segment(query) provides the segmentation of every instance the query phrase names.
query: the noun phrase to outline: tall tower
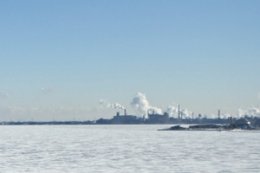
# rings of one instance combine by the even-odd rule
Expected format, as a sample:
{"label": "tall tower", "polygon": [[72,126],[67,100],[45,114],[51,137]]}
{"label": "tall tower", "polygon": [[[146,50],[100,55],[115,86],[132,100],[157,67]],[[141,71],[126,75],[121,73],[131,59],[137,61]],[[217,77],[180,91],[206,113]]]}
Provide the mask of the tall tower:
{"label": "tall tower", "polygon": [[222,110],[218,109],[218,119],[222,118],[221,117],[221,111]]}
{"label": "tall tower", "polygon": [[181,119],[181,115],[180,106],[178,103],[178,109],[177,107],[178,111],[177,109],[178,113],[178,119]]}

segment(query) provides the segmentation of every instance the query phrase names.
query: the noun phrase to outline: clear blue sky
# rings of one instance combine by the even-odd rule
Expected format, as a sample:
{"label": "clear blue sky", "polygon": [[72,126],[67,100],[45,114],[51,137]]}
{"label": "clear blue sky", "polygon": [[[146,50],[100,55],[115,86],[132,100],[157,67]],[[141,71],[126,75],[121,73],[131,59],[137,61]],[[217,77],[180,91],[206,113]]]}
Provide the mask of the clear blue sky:
{"label": "clear blue sky", "polygon": [[133,96],[138,92],[144,92],[147,96],[152,105],[164,108],[171,104],[180,104],[197,113],[215,113],[219,107],[225,112],[235,113],[237,108],[258,105],[260,101],[257,96],[260,91],[260,1],[256,0],[180,0],[176,1],[168,0],[157,1],[147,0],[129,0],[125,1],[107,0],[88,1],[84,0],[8,0],[0,2],[0,120],[13,119],[17,120],[30,119],[95,119],[101,116],[112,117],[114,110],[101,110],[97,107],[99,98],[106,99],[112,102],[116,101],[128,106]]}

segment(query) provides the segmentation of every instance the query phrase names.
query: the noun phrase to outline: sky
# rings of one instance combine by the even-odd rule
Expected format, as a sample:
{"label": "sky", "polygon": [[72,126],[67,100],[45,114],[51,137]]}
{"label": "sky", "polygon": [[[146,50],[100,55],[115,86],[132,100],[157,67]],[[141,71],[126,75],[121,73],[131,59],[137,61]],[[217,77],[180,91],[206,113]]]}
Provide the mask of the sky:
{"label": "sky", "polygon": [[133,114],[137,113],[130,103],[138,92],[145,94],[150,104],[164,110],[170,105],[175,105],[179,104],[195,113],[216,114],[219,108],[225,113],[236,114],[238,109],[259,106],[260,102],[260,19],[260,1],[256,0],[245,1],[241,0],[164,0],[160,1],[156,0],[99,0],[95,1],[85,0],[8,0],[0,2],[0,120],[74,120],[97,119],[101,117],[112,117],[117,110],[100,106],[100,99],[113,103],[119,103],[127,107],[129,113]]}

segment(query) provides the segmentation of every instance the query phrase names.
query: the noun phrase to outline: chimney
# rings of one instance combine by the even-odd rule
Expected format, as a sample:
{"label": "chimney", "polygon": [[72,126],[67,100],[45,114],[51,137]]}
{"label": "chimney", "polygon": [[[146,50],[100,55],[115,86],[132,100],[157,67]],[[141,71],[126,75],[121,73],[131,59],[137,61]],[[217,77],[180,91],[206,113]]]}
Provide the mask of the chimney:
{"label": "chimney", "polygon": [[127,113],[127,110],[125,108],[124,110],[124,114],[126,117]]}
{"label": "chimney", "polygon": [[180,106],[178,103],[178,119],[181,119],[181,115]]}

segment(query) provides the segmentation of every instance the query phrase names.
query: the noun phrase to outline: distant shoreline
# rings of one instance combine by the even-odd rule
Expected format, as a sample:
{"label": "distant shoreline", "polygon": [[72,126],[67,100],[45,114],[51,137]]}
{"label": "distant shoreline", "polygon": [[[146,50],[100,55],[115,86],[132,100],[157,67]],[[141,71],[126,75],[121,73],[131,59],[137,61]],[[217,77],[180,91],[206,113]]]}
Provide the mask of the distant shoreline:
{"label": "distant shoreline", "polygon": [[[90,121],[92,120],[80,121],[69,121],[71,120],[63,121],[4,121],[0,122],[0,126],[10,126],[15,125],[13,126],[26,125],[170,125],[187,124],[191,125],[192,124],[198,124],[202,125],[209,124],[218,124],[220,125],[229,124],[233,121],[238,120],[244,118],[233,118],[233,120],[229,118],[227,119],[211,118],[207,118],[183,119],[173,118],[162,121],[162,119],[155,119],[152,121],[149,119],[138,119],[135,121],[130,121],[132,120],[126,117],[128,119],[122,118],[125,116],[122,116],[118,117],[116,116],[112,119],[101,119]],[[246,117],[247,120],[250,121],[252,125],[256,127],[260,127],[260,118],[258,117]]]}

